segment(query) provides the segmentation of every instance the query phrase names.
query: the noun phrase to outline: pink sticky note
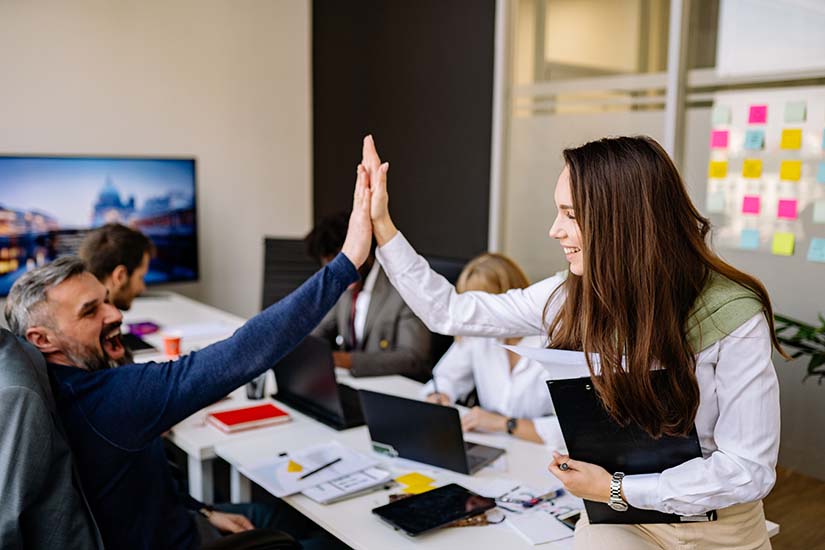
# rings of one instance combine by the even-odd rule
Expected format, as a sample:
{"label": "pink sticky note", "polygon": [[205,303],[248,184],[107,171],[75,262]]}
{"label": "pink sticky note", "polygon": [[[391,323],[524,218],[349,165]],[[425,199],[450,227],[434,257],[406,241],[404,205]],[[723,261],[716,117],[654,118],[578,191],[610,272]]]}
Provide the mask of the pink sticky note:
{"label": "pink sticky note", "polygon": [[777,218],[793,219],[797,219],[797,199],[779,199],[778,203]]}
{"label": "pink sticky note", "polygon": [[767,117],[767,105],[751,105],[749,111],[749,115],[748,124],[762,124],[766,123]]}
{"label": "pink sticky note", "polygon": [[715,130],[711,132],[711,140],[710,147],[716,149],[726,149],[728,146],[728,130]]}
{"label": "pink sticky note", "polygon": [[744,196],[742,206],[742,212],[750,214],[759,214],[760,210],[760,196]]}

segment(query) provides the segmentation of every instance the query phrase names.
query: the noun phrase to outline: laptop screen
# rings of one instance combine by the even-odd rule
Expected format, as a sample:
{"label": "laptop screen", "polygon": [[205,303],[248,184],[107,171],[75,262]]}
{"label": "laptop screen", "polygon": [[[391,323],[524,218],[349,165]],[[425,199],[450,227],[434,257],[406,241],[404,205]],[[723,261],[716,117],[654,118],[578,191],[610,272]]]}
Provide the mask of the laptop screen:
{"label": "laptop screen", "polygon": [[339,418],[343,418],[343,412],[338,392],[330,345],[325,340],[312,336],[308,336],[289,354],[282,359],[273,369],[276,379],[278,395],[298,399]]}

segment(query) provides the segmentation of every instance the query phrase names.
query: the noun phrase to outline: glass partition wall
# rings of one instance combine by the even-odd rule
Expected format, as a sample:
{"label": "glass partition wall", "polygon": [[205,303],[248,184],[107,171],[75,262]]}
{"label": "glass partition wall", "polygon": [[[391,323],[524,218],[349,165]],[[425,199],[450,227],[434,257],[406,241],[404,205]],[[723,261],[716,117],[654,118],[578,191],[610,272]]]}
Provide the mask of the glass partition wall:
{"label": "glass partition wall", "polygon": [[[555,214],[552,191],[562,167],[562,149],[605,136],[647,134],[660,141],[676,160],[696,206],[719,228],[729,222],[722,213],[708,211],[709,161],[718,159],[710,146],[714,102],[746,97],[745,103],[735,107],[743,125],[748,103],[766,103],[777,97],[763,131],[772,141],[760,154],[795,155],[802,160],[806,191],[825,204],[825,2],[810,0],[499,0],[497,76],[502,84],[496,103],[502,115],[493,145],[493,158],[501,158],[491,182],[490,248],[514,257],[534,282],[568,267],[559,246],[547,236]],[[767,241],[758,251],[717,244],[717,251],[734,265],[759,277],[767,286],[777,312],[816,324],[817,313],[825,313],[825,263],[806,258],[813,237],[825,238],[825,207],[818,212],[800,201],[795,227],[797,248],[791,256],[775,255]],[[789,365],[776,356],[783,408],[781,464],[825,480],[825,432],[813,434],[807,427],[825,423],[825,408],[821,407],[822,387],[801,383],[805,366]],[[787,105],[793,98],[808,100],[802,151],[783,151],[776,134],[788,126]],[[734,178],[744,178],[742,158],[728,161],[728,173]]]}

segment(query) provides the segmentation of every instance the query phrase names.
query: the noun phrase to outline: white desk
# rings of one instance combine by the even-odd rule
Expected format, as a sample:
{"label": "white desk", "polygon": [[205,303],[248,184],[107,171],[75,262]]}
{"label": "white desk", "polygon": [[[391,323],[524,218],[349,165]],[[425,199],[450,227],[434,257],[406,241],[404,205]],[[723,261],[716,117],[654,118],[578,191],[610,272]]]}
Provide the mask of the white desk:
{"label": "white desk", "polygon": [[[347,544],[355,549],[416,548],[533,548],[507,525],[446,529],[412,540],[390,528],[369,511],[373,508],[387,503],[389,494],[400,490],[396,487],[328,505],[321,505],[299,494],[285,498],[287,502]],[[550,451],[543,446],[513,438],[504,434],[474,434],[466,436],[469,440],[506,449],[506,471],[502,472],[487,468],[472,477],[422,464],[413,466],[407,461],[401,462],[380,458],[384,465],[399,473],[410,468],[435,478],[438,484],[454,482],[479,492],[494,479],[514,480],[519,484],[541,488],[553,482],[547,467],[551,459]],[[277,427],[277,433],[263,434],[259,437],[217,444],[215,453],[232,465],[235,476],[242,478],[235,468],[254,464],[264,457],[332,440],[366,453],[372,453],[368,430],[365,426],[337,432],[298,413],[294,413],[294,422]],[[399,376],[360,378],[339,375],[339,380],[354,387],[379,391],[416,399],[421,384]],[[541,545],[548,550],[572,549],[572,539]]]}

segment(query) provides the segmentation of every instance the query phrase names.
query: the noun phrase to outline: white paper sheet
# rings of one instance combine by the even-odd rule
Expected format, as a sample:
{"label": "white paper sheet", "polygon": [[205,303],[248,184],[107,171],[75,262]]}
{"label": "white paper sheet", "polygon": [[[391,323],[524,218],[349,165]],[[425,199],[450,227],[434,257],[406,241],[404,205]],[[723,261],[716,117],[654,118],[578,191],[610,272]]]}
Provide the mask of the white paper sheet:
{"label": "white paper sheet", "polygon": [[[584,508],[582,500],[564,491],[562,495],[541,503],[532,508],[522,508],[518,504],[508,503],[502,503],[506,507],[516,511],[520,513],[506,512],[506,523],[531,544],[537,545],[573,537],[574,531],[557,519],[557,515]],[[521,487],[506,496],[514,499],[527,498],[544,494],[547,491],[539,491],[525,487]]]}
{"label": "white paper sheet", "polygon": [[[584,353],[575,351],[531,347],[503,345],[503,347],[517,354],[542,364],[547,371],[549,378],[555,380],[589,377],[590,372],[587,366]],[[599,371],[599,356],[591,353],[591,361],[597,375]]]}
{"label": "white paper sheet", "polygon": [[[290,454],[286,457],[279,457],[268,459],[253,466],[240,468],[241,473],[273,494],[278,497],[288,496],[374,466],[377,462],[368,456],[344,446],[336,441],[313,446]],[[300,479],[301,476],[337,458],[341,458],[340,461],[304,479]],[[301,471],[288,472],[288,464],[291,459],[302,467]]]}

